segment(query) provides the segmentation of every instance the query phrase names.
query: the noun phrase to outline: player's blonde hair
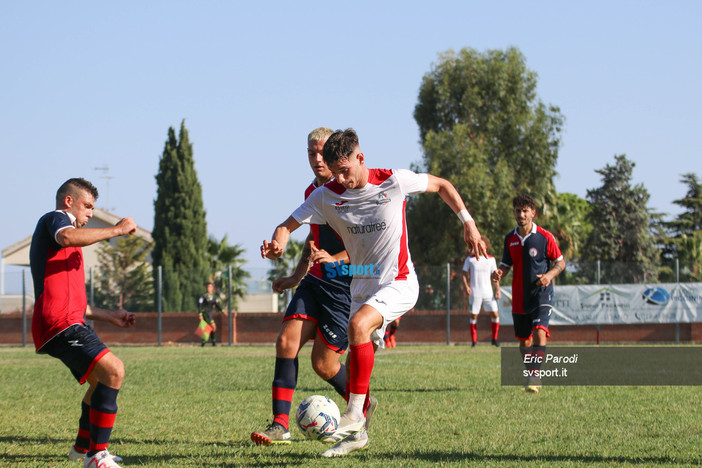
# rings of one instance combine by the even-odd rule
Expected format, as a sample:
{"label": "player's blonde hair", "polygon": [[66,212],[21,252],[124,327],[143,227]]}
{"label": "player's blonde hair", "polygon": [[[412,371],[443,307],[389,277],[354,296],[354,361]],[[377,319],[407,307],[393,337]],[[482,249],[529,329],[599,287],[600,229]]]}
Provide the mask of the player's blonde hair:
{"label": "player's blonde hair", "polygon": [[312,142],[325,141],[335,132],[333,130],[327,127],[320,127],[311,131],[308,136],[308,143]]}

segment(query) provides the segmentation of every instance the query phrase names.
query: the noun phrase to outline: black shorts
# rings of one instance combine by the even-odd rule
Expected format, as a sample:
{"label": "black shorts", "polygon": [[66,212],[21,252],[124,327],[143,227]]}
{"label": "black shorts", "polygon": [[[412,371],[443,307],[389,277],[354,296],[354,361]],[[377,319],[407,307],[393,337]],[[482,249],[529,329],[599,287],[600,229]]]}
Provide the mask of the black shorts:
{"label": "black shorts", "polygon": [[73,375],[80,384],[85,383],[95,365],[109,350],[92,328],[78,324],[74,324],[49,340],[37,353],[47,354],[62,361],[70,370]]}
{"label": "black shorts", "polygon": [[294,319],[310,320],[317,324],[317,334],[323,341],[328,348],[338,353],[344,353],[348,345],[347,329],[351,304],[350,292],[348,288],[337,287],[324,282],[308,274],[303,280],[298,287],[286,311],[283,321]]}
{"label": "black shorts", "polygon": [[518,314],[512,313],[515,333],[515,337],[520,340],[526,340],[532,337],[533,330],[540,329],[545,329],[547,337],[551,337],[548,328],[552,307],[551,305],[543,305],[540,306],[530,313]]}

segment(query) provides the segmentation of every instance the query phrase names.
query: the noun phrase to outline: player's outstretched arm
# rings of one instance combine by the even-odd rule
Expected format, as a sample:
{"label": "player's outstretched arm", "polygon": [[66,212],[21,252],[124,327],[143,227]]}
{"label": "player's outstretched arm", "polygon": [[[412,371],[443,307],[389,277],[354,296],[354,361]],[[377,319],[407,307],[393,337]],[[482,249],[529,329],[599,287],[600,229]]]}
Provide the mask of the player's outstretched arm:
{"label": "player's outstretched arm", "polygon": [[57,242],[63,247],[82,247],[115,237],[130,234],[135,234],[137,226],[133,219],[128,217],[120,220],[115,226],[104,228],[78,228],[74,229],[70,228],[59,231],[57,235]]}
{"label": "player's outstretched arm", "polygon": [[437,192],[445,203],[450,207],[463,223],[464,233],[464,240],[476,257],[482,256],[487,258],[487,252],[481,242],[481,236],[474,221],[468,212],[460,195],[456,189],[450,181],[428,174],[428,184],[426,192]]}
{"label": "player's outstretched arm", "polygon": [[299,228],[301,224],[295,220],[291,215],[281,224],[277,227],[273,234],[271,242],[264,240],[261,249],[261,254],[262,258],[277,259],[282,255],[289,240],[290,234],[298,228]]}
{"label": "player's outstretched arm", "polygon": [[307,273],[311,264],[311,246],[314,242],[312,232],[310,232],[305,240],[300,258],[294,272],[289,276],[278,278],[272,282],[272,289],[274,292],[281,293],[288,289],[294,288],[300,283]]}
{"label": "player's outstretched arm", "polygon": [[136,315],[123,309],[115,310],[114,311],[88,306],[86,310],[86,319],[101,321],[111,323],[116,326],[123,328],[129,328],[135,323]]}

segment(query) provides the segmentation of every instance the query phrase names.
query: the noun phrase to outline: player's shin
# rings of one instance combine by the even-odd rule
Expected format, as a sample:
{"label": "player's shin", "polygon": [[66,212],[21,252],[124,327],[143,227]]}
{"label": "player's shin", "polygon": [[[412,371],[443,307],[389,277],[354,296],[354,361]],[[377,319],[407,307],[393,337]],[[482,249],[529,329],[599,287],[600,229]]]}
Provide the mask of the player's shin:
{"label": "player's shin", "polygon": [[119,389],[112,388],[100,383],[98,383],[91,397],[90,410],[90,447],[87,456],[92,456],[99,451],[106,450],[108,446],[117,411],[117,405],[116,401]]}
{"label": "player's shin", "polygon": [[350,413],[359,419],[363,417],[363,408],[369,388],[369,384],[374,364],[374,349],[371,341],[358,345],[352,345],[349,350],[352,355],[352,366],[350,370],[351,377],[349,398],[346,413]]}
{"label": "player's shin", "polygon": [[272,388],[272,406],[274,421],[279,423],[287,429],[289,426],[289,415],[291,408],[292,400],[297,381],[298,367],[298,359],[282,358],[276,358],[274,377]]}

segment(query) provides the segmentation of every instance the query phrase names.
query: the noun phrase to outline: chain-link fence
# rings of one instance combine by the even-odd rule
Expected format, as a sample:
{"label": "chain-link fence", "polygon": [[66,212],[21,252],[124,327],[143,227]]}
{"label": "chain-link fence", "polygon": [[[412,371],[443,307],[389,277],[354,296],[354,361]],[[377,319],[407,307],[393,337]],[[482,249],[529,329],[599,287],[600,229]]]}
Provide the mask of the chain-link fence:
{"label": "chain-link fence", "polygon": [[[182,301],[183,306],[177,310],[168,310],[163,307],[163,298],[169,294],[168,284],[163,281],[163,272],[159,268],[150,280],[149,287],[140,289],[140,302],[130,296],[131,290],[127,289],[117,294],[101,290],[101,285],[108,284],[100,281],[95,270],[86,271],[86,284],[89,304],[99,308],[114,309],[122,306],[139,314],[142,322],[153,328],[157,335],[157,343],[167,342],[193,341],[193,331],[196,326],[199,295],[195,295]],[[248,269],[243,275],[228,268],[222,271],[204,272],[199,294],[205,293],[205,281],[214,281],[224,312],[218,319],[221,328],[225,329],[228,335],[219,335],[222,342],[237,341],[233,335],[236,331],[232,321],[233,314],[269,314],[284,311],[293,291],[281,296],[272,291],[268,268]],[[568,262],[566,271],[556,278],[555,285],[691,283],[698,282],[700,273],[693,265],[687,265],[674,261],[661,264],[655,271],[647,271],[638,264],[599,262]],[[463,286],[462,265],[447,264],[438,266],[415,266],[420,284],[420,293],[415,309],[420,310],[445,311],[450,321],[450,311],[468,309],[468,297]],[[4,271],[1,280],[0,310],[3,316],[11,315],[23,317],[4,327],[12,326],[15,333],[23,335],[25,344],[28,331],[28,323],[34,303],[34,289],[29,268]],[[512,272],[502,280],[502,286],[510,286]],[[272,322],[273,333],[277,332],[280,321],[280,316]],[[179,323],[171,325],[164,325],[164,317]],[[130,309],[129,303],[143,304],[140,309]],[[178,272],[170,272],[172,279]]]}

